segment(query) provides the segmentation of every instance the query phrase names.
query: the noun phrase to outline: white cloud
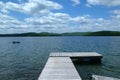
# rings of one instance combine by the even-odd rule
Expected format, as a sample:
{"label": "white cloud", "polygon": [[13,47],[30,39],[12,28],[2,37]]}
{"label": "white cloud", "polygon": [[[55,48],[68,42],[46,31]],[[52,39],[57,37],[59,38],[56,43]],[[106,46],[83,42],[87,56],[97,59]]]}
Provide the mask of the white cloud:
{"label": "white cloud", "polygon": [[0,9],[3,8],[4,12],[8,10],[9,12],[11,10],[21,12],[27,14],[33,14],[31,15],[35,14],[39,14],[42,13],[40,14],[48,12],[51,10],[56,9],[61,9],[62,7],[63,6],[55,2],[47,0],[27,0],[29,1],[24,3],[20,3],[8,2],[4,3],[0,1]]}
{"label": "white cloud", "polygon": [[28,13],[33,13],[31,14],[36,13],[36,14],[39,13],[44,12],[45,10],[45,12],[52,9],[60,9],[63,7],[59,4],[51,1],[45,0],[29,0],[29,2],[25,3],[23,7],[23,10]]}
{"label": "white cloud", "polygon": [[10,2],[6,2],[8,3],[4,3],[5,9],[8,10],[20,11],[24,10],[22,8],[22,5],[16,3]]}
{"label": "white cloud", "polygon": [[79,5],[80,4],[80,0],[70,0],[73,2],[73,6]]}
{"label": "white cloud", "polygon": [[17,19],[7,15],[0,13],[0,25],[4,25],[2,26],[7,25],[17,25],[21,24],[20,21],[17,20]]}
{"label": "white cloud", "polygon": [[0,33],[14,33],[14,30],[16,34],[17,32],[18,34],[19,30],[26,28],[25,25],[26,24],[22,22],[13,17],[7,15],[2,13],[0,13]]}
{"label": "white cloud", "polygon": [[111,12],[115,14],[120,15],[120,10],[115,10],[111,11]]}
{"label": "white cloud", "polygon": [[120,0],[87,0],[87,4],[92,5],[103,5],[111,7],[114,6],[120,6]]}
{"label": "white cloud", "polygon": [[88,15],[73,17],[72,18],[69,14],[63,13],[56,13],[50,12],[50,14],[41,16],[38,15],[29,17],[30,18],[25,18],[23,22],[20,21],[15,18],[12,17],[4,14],[0,14],[0,20],[1,18],[0,22],[1,26],[0,24],[0,31],[1,31],[0,33],[13,33],[30,32],[60,32],[58,33],[65,32],[73,32],[78,31],[76,32],[87,31],[92,31],[109,30],[120,30],[120,25],[119,20],[120,22],[120,17],[116,17],[119,15],[117,14],[118,15],[114,14],[116,15],[110,19],[98,18],[97,19],[93,18]]}
{"label": "white cloud", "polygon": [[3,8],[4,4],[4,3],[0,1],[0,8]]}
{"label": "white cloud", "polygon": [[109,12],[113,14],[111,17],[112,17],[112,18],[117,20],[120,21],[120,10],[118,9],[114,10]]}
{"label": "white cloud", "polygon": [[[81,16],[73,17],[70,15],[66,13],[51,12],[53,11],[51,10],[61,9],[62,7],[63,6],[55,2],[47,0],[29,0],[28,2],[24,3],[16,3],[10,2],[4,3],[0,1],[0,33],[13,33],[30,32],[65,32],[73,32],[78,31],[76,32],[86,31],[90,31],[107,30],[120,30],[120,10],[116,10],[110,11],[113,13],[111,19],[97,18],[93,18],[89,15],[85,15]],[[11,11],[12,10],[27,14],[30,14],[30,17],[26,18],[22,21],[19,21],[16,16],[16,18],[13,17],[8,14],[4,14]],[[99,4],[101,2],[94,2],[95,0],[91,0],[91,4],[89,1],[89,5],[93,5]],[[37,14],[38,15],[33,15],[33,14]],[[100,1],[98,0],[96,0],[96,1]]]}
{"label": "white cloud", "polygon": [[34,26],[35,28],[35,25],[38,30],[40,30],[42,29],[42,31],[59,32],[68,32],[83,31],[93,31],[108,30],[120,30],[119,26],[120,24],[118,19],[114,18],[108,20],[103,18],[101,18],[95,19],[87,15],[84,16],[72,17],[70,15],[63,13],[51,13],[47,16],[43,16],[38,18],[37,17],[33,17],[25,19],[25,21],[26,21],[28,25],[29,23],[31,27]]}
{"label": "white cloud", "polygon": [[4,13],[8,13],[7,9],[6,11],[4,4],[5,5],[4,3],[0,1],[0,12]]}

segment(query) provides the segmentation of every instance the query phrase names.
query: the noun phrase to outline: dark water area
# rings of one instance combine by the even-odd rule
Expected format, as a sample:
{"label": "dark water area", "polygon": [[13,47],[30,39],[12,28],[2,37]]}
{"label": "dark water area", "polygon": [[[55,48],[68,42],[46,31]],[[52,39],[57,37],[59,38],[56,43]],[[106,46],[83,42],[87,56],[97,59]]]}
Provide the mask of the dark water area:
{"label": "dark water area", "polygon": [[[84,80],[90,80],[91,75],[94,74],[100,75],[113,77],[118,78],[120,78],[120,37],[81,37],[75,36],[77,37],[0,37],[0,80],[37,80],[37,79],[43,68],[51,52],[58,52],[56,51],[63,52],[61,51],[70,52],[88,52],[90,51],[99,53],[103,55],[102,63],[101,65],[97,64],[86,64],[74,63],[76,68]],[[12,41],[20,41],[20,43],[18,44],[13,44]]]}

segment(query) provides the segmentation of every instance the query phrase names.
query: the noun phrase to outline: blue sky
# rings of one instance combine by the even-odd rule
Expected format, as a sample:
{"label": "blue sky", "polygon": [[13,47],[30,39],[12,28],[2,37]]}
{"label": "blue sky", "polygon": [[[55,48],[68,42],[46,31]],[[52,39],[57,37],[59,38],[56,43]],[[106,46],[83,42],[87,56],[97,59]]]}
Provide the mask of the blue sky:
{"label": "blue sky", "polygon": [[34,32],[51,32],[56,33],[71,32],[77,32],[96,31],[108,30],[113,31],[120,31],[120,0],[77,0],[0,0],[0,32],[1,34],[8,33],[15,33]]}

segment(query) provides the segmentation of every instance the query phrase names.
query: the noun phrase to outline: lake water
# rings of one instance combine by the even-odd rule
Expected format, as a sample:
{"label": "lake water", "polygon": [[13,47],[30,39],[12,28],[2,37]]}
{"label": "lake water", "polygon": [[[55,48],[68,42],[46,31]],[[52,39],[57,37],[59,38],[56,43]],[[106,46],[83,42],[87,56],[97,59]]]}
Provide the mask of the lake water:
{"label": "lake water", "polygon": [[[98,53],[103,54],[102,64],[101,65],[85,64],[81,64],[75,63],[75,65],[82,78],[84,78],[84,80],[89,80],[92,74],[95,74],[100,75],[113,77],[120,78],[120,37],[79,37],[75,36],[77,37],[0,37],[0,80],[37,80],[37,79],[45,64],[47,60],[50,53],[50,52],[54,52],[59,51],[59,52],[63,51],[74,52],[84,52],[93,51]],[[14,44],[11,42],[15,40],[22,42],[19,44]]]}

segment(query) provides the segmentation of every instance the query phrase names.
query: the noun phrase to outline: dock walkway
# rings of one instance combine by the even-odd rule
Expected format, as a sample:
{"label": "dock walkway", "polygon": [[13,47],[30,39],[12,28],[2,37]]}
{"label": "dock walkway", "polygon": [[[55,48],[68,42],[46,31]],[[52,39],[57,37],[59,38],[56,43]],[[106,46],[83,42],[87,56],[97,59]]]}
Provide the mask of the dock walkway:
{"label": "dock walkway", "polygon": [[50,57],[47,62],[38,80],[82,80],[79,75],[72,62],[70,58],[68,57]]}

